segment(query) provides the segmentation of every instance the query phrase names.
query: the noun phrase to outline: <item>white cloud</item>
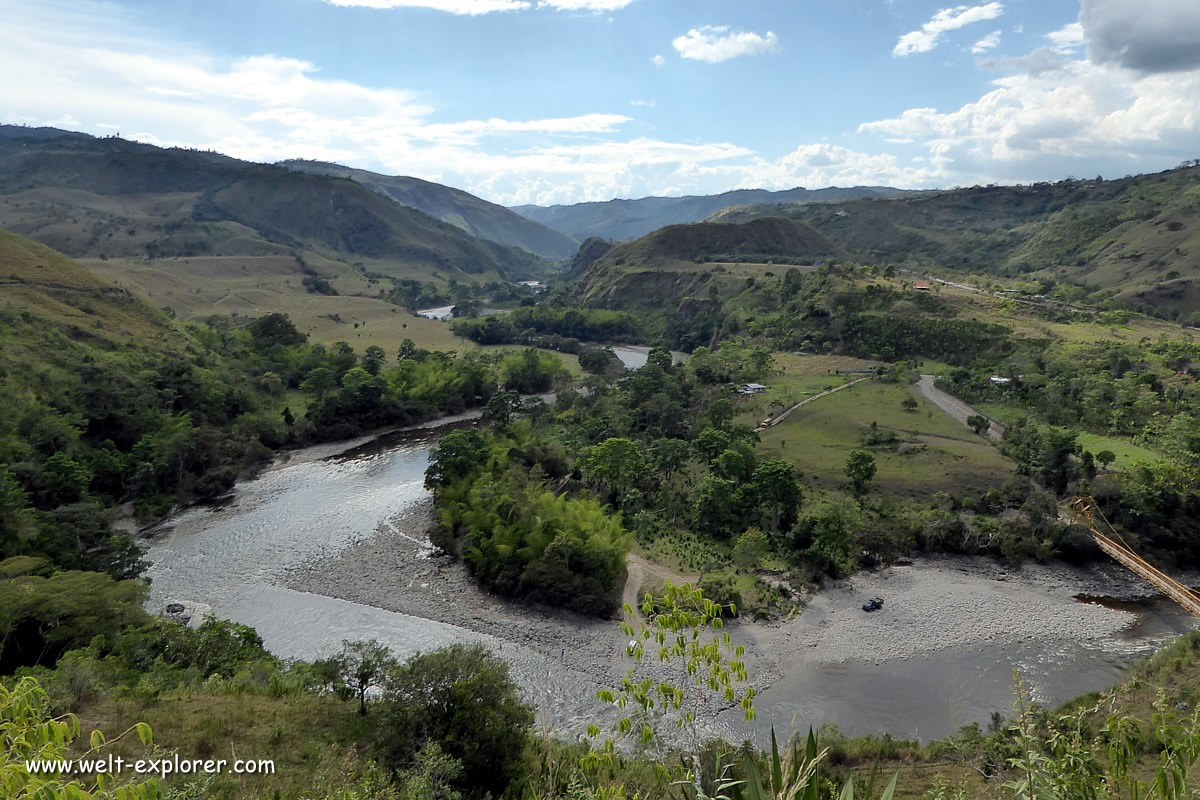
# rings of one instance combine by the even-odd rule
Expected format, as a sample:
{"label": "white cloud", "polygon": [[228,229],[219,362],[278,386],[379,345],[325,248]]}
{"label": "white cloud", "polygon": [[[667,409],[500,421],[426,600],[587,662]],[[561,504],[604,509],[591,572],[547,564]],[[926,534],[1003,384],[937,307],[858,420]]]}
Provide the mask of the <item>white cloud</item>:
{"label": "white cloud", "polygon": [[329,4],[342,7],[360,7],[376,9],[421,8],[446,12],[461,15],[479,15],[497,12],[527,10],[533,5],[525,0],[324,0]]}
{"label": "white cloud", "polygon": [[772,52],[777,47],[778,37],[769,30],[764,36],[751,32],[734,31],[728,26],[703,26],[698,29],[694,28],[673,40],[672,44],[675,50],[684,58],[703,61],[709,63],[719,63],[736,57],[762,54]]}
{"label": "white cloud", "polygon": [[[534,0],[324,0],[329,4],[342,7],[357,7],[377,9],[419,8],[473,16],[499,12],[528,10],[534,7]],[[536,0],[536,7],[565,11],[610,12],[628,7],[634,0]]]}
{"label": "white cloud", "polygon": [[630,101],[632,106],[638,107],[653,108],[656,104],[654,100],[648,100],[637,98]]}
{"label": "white cloud", "polygon": [[980,54],[997,47],[1000,43],[1002,34],[1000,30],[997,30],[976,42],[972,48],[972,53],[976,54]]}
{"label": "white cloud", "polygon": [[1047,38],[1051,41],[1054,50],[1061,53],[1069,53],[1082,46],[1086,43],[1083,27],[1078,21],[1067,25],[1060,29],[1047,34]]}
{"label": "white cloud", "polygon": [[666,61],[665,57],[660,54],[657,54],[650,59],[651,63],[657,67],[661,67],[665,65]]}
{"label": "white cloud", "polygon": [[893,56],[903,56],[928,52],[935,48],[945,33],[962,28],[973,23],[995,19],[1003,13],[1004,5],[999,2],[992,2],[974,7],[960,6],[940,10],[918,30],[902,35],[893,50]]}
{"label": "white cloud", "polygon": [[1164,169],[1192,156],[1200,134],[1200,70],[1168,74],[1148,74],[1112,64],[1101,64],[1085,59],[1073,59],[1045,48],[1018,59],[996,60],[996,66],[1009,70],[979,99],[946,113],[933,108],[911,108],[896,117],[859,125],[860,133],[919,140],[942,175],[942,184],[1041,180],[1073,174],[1123,174]]}
{"label": "white cloud", "polygon": [[557,10],[576,11],[609,12],[622,9],[631,4],[634,0],[539,0],[538,6],[552,8]]}
{"label": "white cloud", "polygon": [[593,113],[525,119],[444,119],[435,98],[403,88],[370,87],[324,74],[311,62],[267,53],[231,61],[139,29],[137,21],[98,4],[92,17],[74,0],[68,7],[51,2],[29,7],[0,26],[0,73],[9,76],[4,89],[5,118],[104,133],[117,129],[128,137],[152,143],[209,149],[260,162],[305,157],[335,161],[388,173],[412,175],[457,186],[502,202],[573,202],[631,194],[649,194],[674,183],[673,174],[707,164],[754,156],[749,149],[725,142],[677,142],[625,133],[631,118],[625,114]]}

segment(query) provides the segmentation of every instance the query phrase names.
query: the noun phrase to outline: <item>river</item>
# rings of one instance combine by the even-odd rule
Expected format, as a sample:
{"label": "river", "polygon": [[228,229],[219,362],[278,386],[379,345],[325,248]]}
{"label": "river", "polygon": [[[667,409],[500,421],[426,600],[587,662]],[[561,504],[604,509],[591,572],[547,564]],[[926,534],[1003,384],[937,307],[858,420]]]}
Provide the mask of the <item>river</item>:
{"label": "river", "polygon": [[[594,690],[613,683],[623,671],[622,642],[614,623],[531,609],[489,597],[472,586],[460,567],[430,553],[423,537],[431,522],[431,508],[422,481],[430,446],[441,431],[424,427],[339,447],[313,447],[236,486],[228,502],[186,509],[155,528],[147,539],[153,610],[178,602],[256,627],[270,650],[283,657],[310,659],[333,651],[343,639],[377,638],[403,656],[455,642],[482,641],[509,659],[532,701],[544,704],[562,731],[574,731],[598,711]],[[857,575],[815,596],[803,613],[789,623],[732,625],[733,636],[747,645],[747,661],[760,686],[757,723],[747,728],[734,714],[720,714],[714,722],[736,742],[775,727],[781,734],[829,721],[852,733],[880,733],[931,739],[1010,707],[1013,669],[1019,670],[1037,699],[1049,705],[1111,684],[1133,660],[1189,627],[1189,617],[1162,599],[1120,603],[1078,602],[1074,594],[1134,596],[1147,593],[1115,567],[1032,566],[1012,571],[981,560],[939,559]],[[885,596],[884,609],[868,615],[859,608],[865,596]],[[473,424],[466,414],[453,424]]]}

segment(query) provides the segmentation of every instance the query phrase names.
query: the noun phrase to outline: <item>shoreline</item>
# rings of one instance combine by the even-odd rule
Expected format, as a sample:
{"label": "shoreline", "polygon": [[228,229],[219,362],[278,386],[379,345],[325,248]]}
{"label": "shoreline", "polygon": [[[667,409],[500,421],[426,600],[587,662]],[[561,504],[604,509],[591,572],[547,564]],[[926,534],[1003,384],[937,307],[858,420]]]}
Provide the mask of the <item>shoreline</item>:
{"label": "shoreline", "polygon": [[[737,644],[743,645],[751,683],[760,694],[797,674],[839,665],[887,666],[959,652],[1040,647],[1050,650],[1066,644],[1114,649],[1129,636],[1140,616],[1129,610],[1078,601],[1077,594],[1137,602],[1158,594],[1113,563],[1081,567],[1060,563],[1006,567],[998,562],[963,556],[935,556],[915,560],[911,566],[890,566],[831,583],[810,597],[808,606],[791,620],[766,622],[735,620],[725,626]],[[432,499],[425,497],[392,517],[373,534],[334,554],[317,555],[286,571],[281,586],[439,622],[495,638],[505,659],[525,651],[560,667],[562,677],[553,714],[557,728],[601,712],[594,698],[595,688],[616,685],[632,663],[623,657],[624,641],[617,621],[583,617],[567,611],[533,606],[488,594],[478,587],[462,563],[432,552],[426,535],[433,520]],[[712,710],[705,722],[736,738],[746,733],[721,709]],[[884,596],[884,609],[869,614],[860,609],[864,597]],[[666,678],[667,671],[658,663],[642,663],[637,671]],[[514,672],[527,675],[529,670],[514,662]]]}

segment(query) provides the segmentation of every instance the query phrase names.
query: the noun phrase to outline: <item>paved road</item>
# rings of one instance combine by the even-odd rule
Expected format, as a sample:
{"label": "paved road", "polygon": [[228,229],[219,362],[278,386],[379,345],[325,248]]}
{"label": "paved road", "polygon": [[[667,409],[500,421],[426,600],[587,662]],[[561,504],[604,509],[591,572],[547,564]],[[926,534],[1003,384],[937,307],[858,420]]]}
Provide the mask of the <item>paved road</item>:
{"label": "paved road", "polygon": [[782,421],[795,410],[807,404],[854,385],[869,379],[875,376],[868,376],[855,380],[832,389],[813,396],[797,403],[783,412],[766,424],[761,424],[755,429],[759,431],[765,430],[778,424]]}
{"label": "paved road", "polygon": [[[916,385],[925,397],[954,418],[966,425],[968,417],[979,415],[978,411],[971,406],[939,389],[934,385],[935,375],[923,375]],[[1005,428],[992,420],[987,434],[992,440],[999,441],[1005,432]]]}

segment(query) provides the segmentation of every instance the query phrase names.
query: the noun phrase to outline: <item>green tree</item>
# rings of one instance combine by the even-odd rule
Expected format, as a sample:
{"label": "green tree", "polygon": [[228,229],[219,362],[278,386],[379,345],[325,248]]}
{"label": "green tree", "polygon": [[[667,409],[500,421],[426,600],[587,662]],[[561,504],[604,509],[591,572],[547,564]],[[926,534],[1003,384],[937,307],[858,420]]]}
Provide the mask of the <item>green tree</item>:
{"label": "green tree", "polygon": [[430,450],[430,463],[425,474],[425,487],[432,488],[445,487],[484,466],[489,450],[489,444],[486,434],[474,428],[452,430],[440,439]]}
{"label": "green tree", "polygon": [[361,363],[362,368],[371,375],[375,376],[379,375],[386,361],[386,356],[384,350],[375,344],[367,347]]}
{"label": "green tree", "polygon": [[709,475],[697,488],[693,495],[692,506],[692,524],[694,529],[714,535],[729,537],[739,525],[740,519],[736,493],[737,487],[733,482],[715,475]]}
{"label": "green tree", "polygon": [[366,697],[371,689],[382,686],[386,679],[399,665],[389,649],[374,638],[368,641],[343,641],[341,651],[319,664],[318,668],[326,673],[330,683],[336,688],[351,694],[359,699],[359,714],[365,716],[367,712]]}
{"label": "green tree", "polygon": [[660,474],[664,481],[670,481],[675,472],[688,462],[690,455],[690,448],[687,442],[679,439],[663,438],[653,442],[650,447],[650,458],[654,467]]}
{"label": "green tree", "polygon": [[1103,469],[1108,470],[1111,464],[1116,461],[1117,457],[1111,450],[1102,450],[1095,455],[1095,460],[1101,465]]}
{"label": "green tree", "polygon": [[520,406],[521,399],[518,392],[509,390],[497,392],[491,396],[485,405],[482,412],[483,419],[496,426],[501,427],[510,425]]}
{"label": "green tree", "polygon": [[748,570],[756,570],[770,549],[770,543],[765,533],[757,528],[750,528],[737,539],[734,547],[732,556],[735,564],[740,568]]}
{"label": "green tree", "polygon": [[431,742],[462,765],[462,776],[455,782],[458,789],[480,796],[489,791],[498,797],[522,773],[524,751],[534,713],[521,702],[519,686],[512,680],[508,663],[481,644],[457,645],[417,655],[393,671],[386,684],[379,717],[377,745],[389,765],[399,770],[413,766],[412,757]]}
{"label": "green tree", "polygon": [[605,487],[615,494],[619,494],[633,487],[645,473],[646,467],[645,457],[640,443],[627,438],[609,438],[591,448],[581,460],[581,467],[588,481]]}
{"label": "green tree", "polygon": [[754,492],[767,523],[772,531],[786,530],[793,524],[803,499],[803,494],[795,466],[783,459],[769,459],[762,462],[755,468],[751,481]]}
{"label": "green tree", "polygon": [[89,469],[65,453],[59,451],[48,458],[42,467],[42,479],[47,491],[49,505],[57,505],[77,501],[85,494],[92,477]]}
{"label": "green tree", "polygon": [[856,496],[861,496],[867,492],[877,472],[877,466],[874,457],[865,451],[856,449],[849,455],[844,472],[850,480],[852,488]]}
{"label": "green tree", "polygon": [[983,435],[989,430],[991,423],[989,419],[982,415],[972,415],[967,417],[966,422],[977,435]]}
{"label": "green tree", "polygon": [[328,391],[336,387],[337,381],[334,371],[327,367],[318,367],[310,371],[300,385],[301,390],[313,395],[319,403],[323,399]]}
{"label": "green tree", "polygon": [[282,313],[272,313],[252,321],[248,327],[256,348],[266,350],[276,346],[287,347],[302,344],[307,340],[307,336],[299,331],[287,315]]}

